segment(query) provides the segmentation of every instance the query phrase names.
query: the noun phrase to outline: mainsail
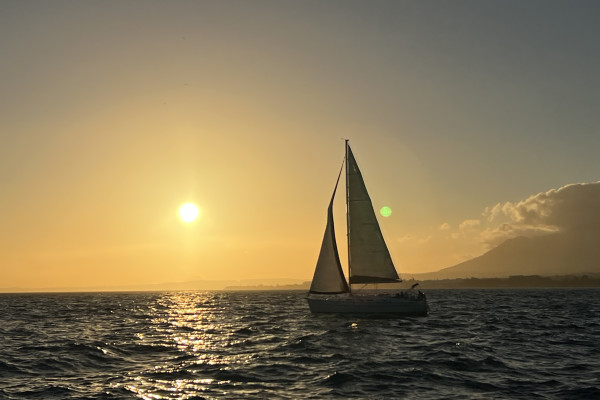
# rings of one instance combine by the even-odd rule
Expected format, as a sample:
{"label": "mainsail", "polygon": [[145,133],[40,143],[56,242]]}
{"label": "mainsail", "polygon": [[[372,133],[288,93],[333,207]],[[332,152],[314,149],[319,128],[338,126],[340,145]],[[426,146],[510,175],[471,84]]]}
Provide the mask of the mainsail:
{"label": "mainsail", "polygon": [[348,292],[349,289],[343,274],[336,242],[333,215],[333,204],[341,173],[340,170],[328,209],[327,219],[327,223],[317,264],[310,289],[311,293],[331,294]]}
{"label": "mainsail", "polygon": [[360,171],[350,148],[346,141],[347,196],[348,210],[348,230],[350,283],[373,283],[396,282],[400,280],[396,270],[391,259],[390,254],[381,232],[373,207]]}

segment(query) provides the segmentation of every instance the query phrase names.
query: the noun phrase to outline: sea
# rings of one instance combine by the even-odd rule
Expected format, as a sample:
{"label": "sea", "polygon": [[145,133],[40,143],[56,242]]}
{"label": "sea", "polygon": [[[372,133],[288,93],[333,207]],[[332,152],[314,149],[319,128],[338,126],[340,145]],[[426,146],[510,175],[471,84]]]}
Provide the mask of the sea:
{"label": "sea", "polygon": [[297,291],[181,292],[0,294],[0,399],[412,399],[600,399],[600,289],[513,289],[426,290],[431,310],[426,317],[396,317],[372,315],[311,315],[305,300],[306,292]]}

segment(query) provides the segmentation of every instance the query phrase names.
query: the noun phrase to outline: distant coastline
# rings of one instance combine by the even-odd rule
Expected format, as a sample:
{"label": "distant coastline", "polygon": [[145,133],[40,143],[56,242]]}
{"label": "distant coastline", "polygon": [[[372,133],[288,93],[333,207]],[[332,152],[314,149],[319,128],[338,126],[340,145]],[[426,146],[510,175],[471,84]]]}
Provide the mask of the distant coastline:
{"label": "distant coastline", "polygon": [[585,275],[577,276],[571,275],[553,276],[523,275],[519,275],[506,278],[465,278],[434,280],[418,281],[423,288],[439,289],[446,288],[471,288],[475,289],[482,288],[555,288],[600,287],[600,276],[593,276]]}
{"label": "distant coastline", "polygon": [[[409,289],[414,283],[419,283],[419,289],[474,289],[497,288],[593,288],[600,287],[600,274],[594,273],[587,274],[567,275],[552,276],[522,275],[499,278],[463,278],[422,280],[412,278],[404,280],[401,284],[389,285],[378,285],[382,289]],[[255,281],[203,281],[175,282],[151,285],[104,287],[89,287],[73,289],[67,288],[0,288],[0,293],[68,293],[129,292],[199,291],[277,291],[298,290],[309,291],[310,281],[298,281],[294,283],[287,283],[291,280],[282,280],[272,279],[261,284]]]}
{"label": "distant coastline", "polygon": [[[420,280],[408,279],[403,282],[403,286],[411,286],[415,283],[419,283],[419,287],[423,289],[463,289],[470,288],[474,289],[493,288],[555,288],[600,287],[600,274],[590,274],[588,275],[570,275],[552,276],[524,275],[512,276],[505,278],[465,278],[430,280]],[[228,286],[223,290],[308,290],[310,286],[310,281],[299,284],[275,285],[242,285]]]}

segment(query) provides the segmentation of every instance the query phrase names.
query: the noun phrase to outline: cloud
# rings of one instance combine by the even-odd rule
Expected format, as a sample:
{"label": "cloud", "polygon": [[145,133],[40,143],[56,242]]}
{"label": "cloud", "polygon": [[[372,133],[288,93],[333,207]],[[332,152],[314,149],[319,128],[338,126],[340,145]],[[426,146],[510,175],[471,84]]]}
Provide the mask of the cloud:
{"label": "cloud", "polygon": [[491,207],[486,207],[483,214],[489,225],[480,234],[487,244],[496,244],[508,238],[519,236],[533,236],[571,229],[588,225],[600,226],[600,182],[593,183],[581,183],[568,185],[536,194],[517,202],[511,202],[499,203]]}
{"label": "cloud", "polygon": [[449,231],[451,228],[450,224],[446,222],[442,224],[441,224],[438,229],[441,231]]}
{"label": "cloud", "polygon": [[465,231],[469,230],[474,229],[480,226],[481,222],[477,219],[467,219],[469,220],[465,220],[459,224],[459,230],[464,232]]}
{"label": "cloud", "polygon": [[520,236],[533,237],[556,232],[557,230],[551,227],[513,225],[505,223],[492,227],[488,227],[482,230],[478,235],[479,240],[489,248],[497,246],[508,239]]}
{"label": "cloud", "polygon": [[410,234],[405,234],[405,235],[397,239],[398,243],[403,243],[412,240],[412,235]]}
{"label": "cloud", "polygon": [[423,244],[429,242],[432,238],[432,236],[430,235],[427,236],[423,238],[420,238],[418,241],[419,244]]}
{"label": "cloud", "polygon": [[484,215],[491,222],[497,219],[500,213],[509,218],[513,223],[522,225],[533,226],[554,227],[561,230],[568,229],[584,225],[600,225],[600,182],[586,183],[572,184],[559,188],[536,194],[516,203],[507,202],[503,204],[498,204],[484,211]]}
{"label": "cloud", "polygon": [[421,232],[405,235],[397,239],[399,262],[406,270],[423,272],[450,266],[483,253],[509,239],[521,236],[533,237],[590,225],[600,226],[600,182],[568,185],[529,196],[520,201],[499,203],[485,208],[479,219],[469,218],[453,224],[446,222]]}

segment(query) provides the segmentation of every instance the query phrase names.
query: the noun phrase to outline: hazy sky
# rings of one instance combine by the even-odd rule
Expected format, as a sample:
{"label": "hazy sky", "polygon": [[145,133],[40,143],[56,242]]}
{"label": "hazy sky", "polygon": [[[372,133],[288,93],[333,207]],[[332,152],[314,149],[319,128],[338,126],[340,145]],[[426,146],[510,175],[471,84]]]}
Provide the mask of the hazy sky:
{"label": "hazy sky", "polygon": [[[390,206],[393,214],[380,222],[400,274],[434,271],[477,255],[511,235],[559,230],[566,226],[547,220],[553,209],[539,207],[558,197],[563,210],[571,204],[563,194],[596,189],[600,164],[600,3],[596,1],[119,1],[2,1],[0,12],[0,287],[35,287],[139,284],[194,279],[311,278],[326,222],[326,209],[344,153],[342,138],[349,138],[376,208]],[[177,218],[178,207],[188,200],[201,207],[201,217],[190,225]],[[597,207],[594,202],[573,202],[585,219],[585,206]],[[338,228],[344,228],[343,204],[338,205]],[[536,219],[522,217],[523,210],[546,216]]]}

